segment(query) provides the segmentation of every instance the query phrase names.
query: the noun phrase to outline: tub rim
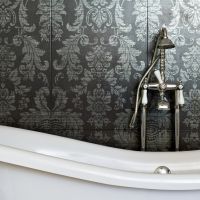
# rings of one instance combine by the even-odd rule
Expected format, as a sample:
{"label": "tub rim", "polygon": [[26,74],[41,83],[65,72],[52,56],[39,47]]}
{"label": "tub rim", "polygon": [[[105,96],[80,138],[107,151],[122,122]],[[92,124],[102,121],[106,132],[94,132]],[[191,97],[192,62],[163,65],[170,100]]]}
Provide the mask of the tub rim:
{"label": "tub rim", "polygon": [[[164,190],[200,190],[200,174],[198,170],[200,169],[200,156],[195,156],[200,155],[200,151],[182,152],[140,152],[117,149],[100,145],[93,144],[66,138],[45,134],[38,132],[13,128],[0,126],[0,129],[4,129],[4,133],[0,132],[0,161],[6,163],[51,173],[83,180],[104,184],[123,187]],[[76,155],[77,151],[73,154],[67,157],[57,156],[50,153],[45,153],[44,151],[27,149],[19,147],[20,141],[17,147],[12,144],[17,143],[16,138],[22,139],[22,136],[26,137],[24,144],[28,145],[26,140],[37,139],[42,136],[42,140],[46,140],[46,146],[50,145],[54,140],[57,142],[62,142],[60,149],[64,148],[62,154],[71,147],[76,144],[76,148],[81,146],[80,151],[84,149],[88,151],[94,150],[95,155],[92,157],[86,157],[81,160],[84,154]],[[160,175],[151,173],[154,168],[160,166],[159,164],[168,165],[168,167],[179,167],[183,165],[185,166],[180,170],[181,174]],[[88,160],[93,158],[100,159],[102,160],[99,162],[108,162],[110,157],[112,165],[111,167],[109,163],[100,165],[93,163],[88,163]],[[181,159],[185,158],[184,154],[185,152],[189,156],[190,163],[186,163],[186,159],[181,163]],[[158,164],[159,157],[163,158],[163,154],[165,158],[170,155],[172,159],[168,158],[166,162],[160,161]],[[14,137],[10,145],[8,144],[10,136]],[[184,172],[185,167],[190,167],[190,171]],[[152,154],[156,160],[152,161],[151,158]],[[17,132],[17,134],[13,135],[13,131]],[[6,141],[1,141],[3,137]],[[144,163],[150,160],[150,163]],[[66,149],[65,145],[69,145]],[[54,149],[59,148],[54,146]],[[140,163],[141,159],[144,162]],[[105,154],[102,159],[103,153]],[[33,140],[31,144],[34,144]]]}

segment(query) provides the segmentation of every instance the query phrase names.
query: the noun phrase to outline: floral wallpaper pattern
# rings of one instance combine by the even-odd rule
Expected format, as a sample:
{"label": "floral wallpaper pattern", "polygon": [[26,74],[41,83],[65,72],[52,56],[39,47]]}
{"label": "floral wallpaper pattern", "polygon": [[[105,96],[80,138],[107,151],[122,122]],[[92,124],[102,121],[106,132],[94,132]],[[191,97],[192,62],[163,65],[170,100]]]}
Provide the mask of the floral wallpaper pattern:
{"label": "floral wallpaper pattern", "polygon": [[[166,73],[168,81],[174,81],[181,79],[185,85],[185,95],[186,105],[182,108],[181,117],[181,150],[199,149],[200,145],[200,90],[199,86],[200,72],[200,5],[198,0],[73,0],[2,0],[0,4],[0,124],[41,131],[48,133],[106,145],[116,147],[136,150],[140,149],[140,119],[133,131],[128,128],[128,124],[131,114],[134,109],[134,102],[137,85],[150,60],[154,37],[158,33],[158,29],[164,24],[168,27],[170,36],[176,45],[176,49],[167,51],[167,66]],[[149,151],[169,151],[174,149],[173,104],[171,111],[161,112],[156,110],[156,94],[151,94],[152,100],[148,110],[148,127],[147,146]]]}

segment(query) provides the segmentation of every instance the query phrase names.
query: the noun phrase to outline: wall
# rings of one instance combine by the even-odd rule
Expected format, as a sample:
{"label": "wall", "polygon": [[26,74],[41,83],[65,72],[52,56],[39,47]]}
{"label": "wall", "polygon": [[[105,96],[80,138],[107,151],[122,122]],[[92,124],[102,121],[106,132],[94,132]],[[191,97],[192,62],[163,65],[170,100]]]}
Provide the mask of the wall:
{"label": "wall", "polygon": [[[128,123],[134,106],[133,102],[137,85],[148,64],[152,49],[152,41],[159,28],[164,24],[168,27],[170,36],[176,45],[176,49],[167,51],[167,80],[172,81],[180,79],[184,82],[186,104],[181,111],[181,150],[199,149],[200,143],[200,92],[199,88],[200,66],[200,7],[198,2],[194,0],[187,1],[171,0],[80,0],[12,0],[14,1],[5,0],[0,3],[1,12],[0,17],[0,124],[42,131],[48,133],[121,148],[140,150],[140,133],[139,120],[134,130],[128,130]],[[156,101],[152,98],[148,116],[148,132],[147,145],[149,151],[165,151],[174,149],[173,109],[169,112],[159,112],[155,109]]]}

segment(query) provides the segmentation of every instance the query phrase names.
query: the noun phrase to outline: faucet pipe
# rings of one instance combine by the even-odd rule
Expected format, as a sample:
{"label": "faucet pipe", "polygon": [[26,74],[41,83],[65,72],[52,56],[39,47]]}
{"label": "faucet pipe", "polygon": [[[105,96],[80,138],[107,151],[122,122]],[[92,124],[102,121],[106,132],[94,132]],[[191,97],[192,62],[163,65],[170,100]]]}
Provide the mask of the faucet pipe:
{"label": "faucet pipe", "polygon": [[175,150],[178,151],[179,151],[179,146],[180,130],[180,107],[179,100],[180,96],[179,98],[180,93],[179,92],[181,91],[177,90],[175,92]]}
{"label": "faucet pipe", "polygon": [[160,71],[162,82],[165,82],[165,49],[160,49]]}
{"label": "faucet pipe", "polygon": [[[160,91],[160,84],[158,83],[148,83],[148,89],[151,90],[155,90]],[[175,84],[167,84],[169,83],[165,84],[166,85],[162,87],[164,87],[164,91],[175,90],[177,89],[177,85]]]}
{"label": "faucet pipe", "polygon": [[142,105],[142,109],[141,124],[141,151],[145,151],[146,149],[146,130],[147,126],[146,122],[147,118],[147,105],[142,104],[144,105]]}
{"label": "faucet pipe", "polygon": [[143,86],[142,92],[142,96],[141,99],[142,97],[141,105],[142,103],[142,108],[141,123],[141,151],[145,151],[146,149],[145,150],[146,146],[146,129],[147,113],[147,107],[148,101],[147,92],[148,86],[147,79],[146,77],[145,82]]}

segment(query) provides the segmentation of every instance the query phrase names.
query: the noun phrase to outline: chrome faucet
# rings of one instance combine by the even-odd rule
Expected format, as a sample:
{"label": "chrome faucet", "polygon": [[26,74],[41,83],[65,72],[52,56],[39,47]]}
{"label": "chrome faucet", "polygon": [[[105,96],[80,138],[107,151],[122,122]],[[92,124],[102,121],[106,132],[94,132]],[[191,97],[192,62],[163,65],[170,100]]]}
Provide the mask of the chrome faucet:
{"label": "chrome faucet", "polygon": [[[147,96],[148,90],[155,90],[159,91],[160,95],[160,99],[157,106],[158,110],[170,110],[170,105],[166,97],[165,98],[165,93],[167,90],[171,90],[175,91],[175,151],[179,151],[180,124],[180,106],[184,105],[183,86],[182,82],[178,80],[177,84],[167,83],[165,79],[165,61],[166,57],[165,53],[166,49],[170,49],[175,47],[172,41],[168,38],[167,31],[166,27],[164,27],[160,30],[154,51],[153,55],[152,60],[148,69],[143,76],[138,86],[137,91],[135,107],[135,111],[133,115],[129,124],[130,128],[134,128],[134,126],[137,116],[139,107],[141,103],[142,114],[141,119],[141,150],[144,151],[146,150],[146,136],[147,122],[146,124],[147,116],[147,110],[148,98]],[[149,81],[153,71],[156,78],[158,82],[156,83],[149,83]],[[157,69],[156,66],[160,59],[160,69]]]}

